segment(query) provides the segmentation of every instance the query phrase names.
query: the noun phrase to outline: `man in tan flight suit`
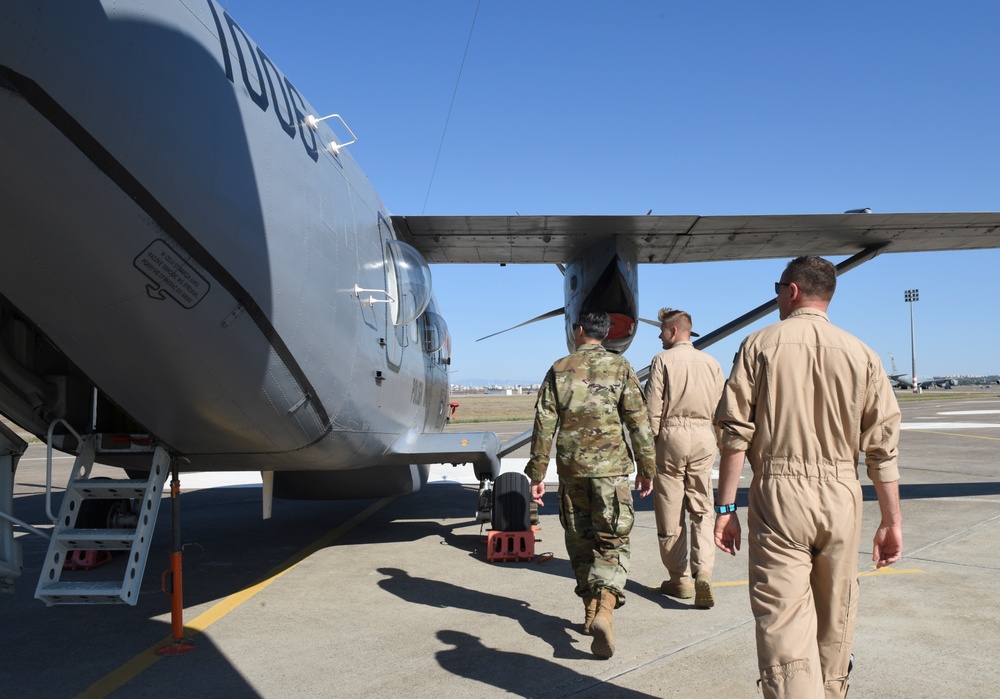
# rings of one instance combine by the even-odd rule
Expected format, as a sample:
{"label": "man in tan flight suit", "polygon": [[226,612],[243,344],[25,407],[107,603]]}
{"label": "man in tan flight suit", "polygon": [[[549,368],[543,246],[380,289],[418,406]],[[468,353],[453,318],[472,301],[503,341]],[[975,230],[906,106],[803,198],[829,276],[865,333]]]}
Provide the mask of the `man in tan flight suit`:
{"label": "man in tan flight suit", "polygon": [[[660,338],[665,351],[654,356],[645,390],[652,431],[656,442],[657,472],[654,481],[654,505],[661,559],[670,577],[661,584],[661,593],[683,599],[694,597],[696,607],[709,609],[715,604],[711,581],[715,557],[712,470],[717,452],[717,440],[712,422],[725,382],[719,361],[692,346],[692,318],[685,311],[663,308],[658,315],[661,326]],[[690,560],[689,555],[685,510],[690,518]]]}
{"label": "man in tan flight suit", "polygon": [[879,568],[899,560],[903,548],[896,457],[901,413],[879,357],[858,339],[832,325],[825,313],[837,284],[835,266],[821,258],[810,256],[792,259],[775,285],[781,321],[748,336],[738,351],[716,415],[716,425],[723,431],[715,535],[718,547],[734,556],[740,545],[741,526],[734,505],[745,456],[752,467],[748,514],[749,590],[755,621],[760,682],[765,698],[827,699],[846,696],[858,596],[858,557],[861,531],[862,493],[857,473],[858,450],[864,451],[868,476],[874,483],[882,517],[874,537],[872,558]]}

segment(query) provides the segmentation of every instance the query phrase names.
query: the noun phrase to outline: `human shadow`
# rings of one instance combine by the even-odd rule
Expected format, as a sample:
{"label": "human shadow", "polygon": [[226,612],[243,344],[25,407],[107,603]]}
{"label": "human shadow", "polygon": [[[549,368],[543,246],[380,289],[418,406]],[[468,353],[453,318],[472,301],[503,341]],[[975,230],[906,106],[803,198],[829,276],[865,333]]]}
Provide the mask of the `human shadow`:
{"label": "human shadow", "polygon": [[651,695],[610,685],[603,681],[533,655],[503,651],[485,646],[480,638],[464,632],[444,629],[435,634],[440,641],[453,647],[436,652],[435,657],[442,668],[455,675],[467,678],[521,697],[565,696],[594,690],[594,696],[612,696],[627,699],[651,699]]}
{"label": "human shadow", "polygon": [[[510,618],[519,623],[526,634],[542,639],[552,645],[554,657],[573,659],[590,657],[590,653],[576,647],[580,640],[569,630],[575,626],[565,619],[538,611],[522,600],[475,590],[441,581],[411,576],[406,571],[396,568],[380,568],[376,571],[389,577],[378,582],[381,588],[407,602],[439,608],[453,608]],[[583,613],[582,604],[580,611],[581,618]]]}

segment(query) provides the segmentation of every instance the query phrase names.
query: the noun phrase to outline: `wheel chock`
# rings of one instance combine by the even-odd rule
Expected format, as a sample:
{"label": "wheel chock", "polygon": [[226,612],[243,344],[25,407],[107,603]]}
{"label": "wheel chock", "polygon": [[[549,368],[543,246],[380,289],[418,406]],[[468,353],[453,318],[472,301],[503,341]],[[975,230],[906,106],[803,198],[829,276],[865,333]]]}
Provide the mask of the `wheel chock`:
{"label": "wheel chock", "polygon": [[112,552],[107,550],[72,550],[68,555],[63,564],[63,569],[70,570],[89,570],[104,565],[112,560]]}
{"label": "wheel chock", "polygon": [[493,530],[488,533],[487,544],[487,561],[492,562],[507,562],[532,561],[534,557],[535,531],[510,532]]}

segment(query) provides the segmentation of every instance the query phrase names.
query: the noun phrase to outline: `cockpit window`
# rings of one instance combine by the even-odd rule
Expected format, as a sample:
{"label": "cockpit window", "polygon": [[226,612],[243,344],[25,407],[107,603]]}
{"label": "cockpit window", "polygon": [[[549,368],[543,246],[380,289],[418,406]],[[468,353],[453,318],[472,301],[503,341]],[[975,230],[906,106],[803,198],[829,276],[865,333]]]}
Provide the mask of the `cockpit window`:
{"label": "cockpit window", "polygon": [[425,321],[423,351],[428,354],[433,354],[442,348],[448,339],[448,333],[447,326],[442,316],[432,311],[428,310],[425,314]]}
{"label": "cockpit window", "polygon": [[431,272],[425,260],[417,250],[408,244],[397,240],[391,240],[386,243],[387,251],[387,278],[389,283],[390,305],[390,314],[395,326],[408,325],[418,318],[427,308],[431,298],[432,290]]}
{"label": "cockpit window", "polygon": [[417,325],[422,336],[422,351],[428,355],[436,355],[436,362],[449,365],[450,351],[450,335],[445,320],[439,313],[435,298],[432,296],[426,310]]}

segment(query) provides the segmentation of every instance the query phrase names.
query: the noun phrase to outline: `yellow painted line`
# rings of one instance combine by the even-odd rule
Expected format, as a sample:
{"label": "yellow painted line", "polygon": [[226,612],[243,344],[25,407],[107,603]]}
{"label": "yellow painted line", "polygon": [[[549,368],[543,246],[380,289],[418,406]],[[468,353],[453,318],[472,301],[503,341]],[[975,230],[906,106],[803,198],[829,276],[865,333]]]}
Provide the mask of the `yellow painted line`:
{"label": "yellow painted line", "polygon": [[924,571],[920,569],[897,569],[890,566],[879,569],[870,570],[865,572],[859,573],[859,577],[890,575],[915,574],[924,573]]}
{"label": "yellow painted line", "polygon": [[[266,588],[310,556],[328,545],[394,500],[394,496],[381,499],[329,533],[314,542],[268,572],[260,582],[227,597],[184,625],[184,637],[189,638],[200,633]],[[165,657],[156,654],[156,650],[173,643],[173,635],[168,635],[164,639],[140,653],[78,695],[75,699],[95,699],[107,696]]]}
{"label": "yellow painted line", "polygon": [[943,432],[936,431],[901,428],[901,431],[911,431],[915,433],[920,433],[947,436],[951,436],[994,441],[1000,441],[1000,438],[996,437],[992,437],[957,433]]}
{"label": "yellow painted line", "polygon": [[748,585],[748,580],[738,580],[740,581],[714,582],[713,583],[713,587],[720,587],[743,586]]}

